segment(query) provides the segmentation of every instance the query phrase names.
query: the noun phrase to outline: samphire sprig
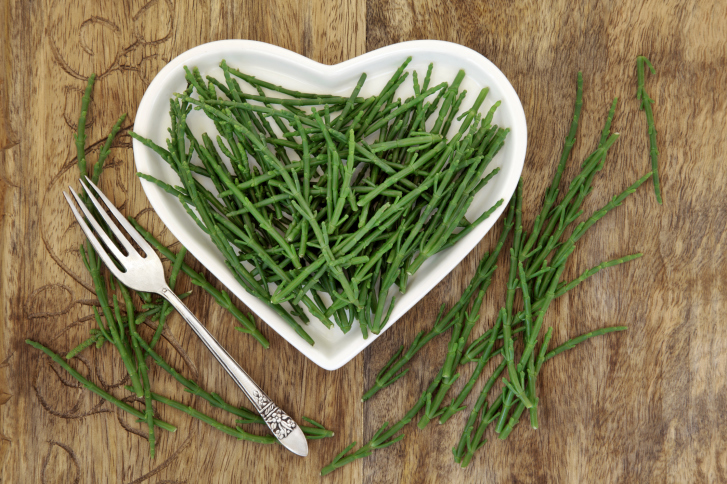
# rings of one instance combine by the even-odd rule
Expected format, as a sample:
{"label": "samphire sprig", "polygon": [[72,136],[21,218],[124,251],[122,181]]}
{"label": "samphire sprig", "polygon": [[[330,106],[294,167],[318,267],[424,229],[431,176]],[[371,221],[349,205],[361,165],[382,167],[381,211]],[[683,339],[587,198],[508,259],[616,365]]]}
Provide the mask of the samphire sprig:
{"label": "samphire sprig", "polygon": [[659,153],[657,144],[655,123],[653,113],[652,105],[654,101],[648,94],[644,87],[645,81],[645,65],[648,66],[652,74],[656,73],[652,63],[644,56],[637,56],[637,92],[636,96],[639,103],[640,109],[644,111],[646,116],[650,148],[649,152],[651,161],[653,181],[656,199],[659,204],[662,204],[661,186],[659,177],[658,162]]}
{"label": "samphire sprig", "polygon": [[[218,394],[205,391],[197,382],[183,376],[164,360],[154,348],[163,336],[166,320],[173,309],[165,302],[148,294],[130,290],[101,268],[102,263],[90,243],[80,246],[81,258],[92,279],[100,312],[92,306],[96,327],[89,330],[90,336],[68,352],[65,359],[47,347],[35,341],[26,340],[27,344],[41,351],[89,390],[147,425],[151,458],[157,453],[155,428],[175,432],[176,426],[157,418],[153,406],[154,401],[177,409],[239,439],[268,444],[278,442],[273,435],[254,435],[241,428],[241,424],[264,424],[262,418],[253,411],[227,403]],[[75,369],[66,361],[93,346],[99,347],[108,342],[112,344],[124,364],[131,384],[125,388],[144,402],[144,409],[140,410],[98,386]],[[176,254],[159,242],[134,219],[129,218],[134,225],[155,248],[172,263],[168,284],[174,291],[180,272],[188,275],[192,283],[202,288],[241,323],[240,330],[250,334],[267,347],[269,343],[255,327],[252,318],[239,310],[226,292],[218,290],[201,275],[184,262],[187,249],[183,248]],[[148,355],[161,368],[182,384],[187,391],[205,400],[213,406],[223,410],[232,417],[237,417],[236,426],[230,427],[191,407],[153,392],[147,364]],[[85,154],[85,134],[85,120],[95,78],[91,75],[84,94],[76,141],[80,175],[89,175]],[[122,115],[113,127],[90,174],[97,184],[115,138],[126,116]],[[308,439],[318,439],[334,436],[332,432],[313,420],[303,417],[310,426],[300,426]],[[149,343],[139,334],[138,328],[143,322],[152,327],[156,326]],[[141,303],[141,311],[137,310],[136,295]],[[185,298],[192,293],[184,293],[178,297]],[[89,210],[95,209],[89,203]]]}
{"label": "samphire sprig", "polygon": [[[575,139],[582,102],[582,75],[578,77],[575,113],[553,181],[546,195],[542,209],[528,235],[521,223],[521,191],[517,190],[512,200],[497,247],[490,255],[499,253],[510,229],[515,228],[510,258],[506,300],[493,322],[493,326],[466,345],[469,329],[465,329],[476,318],[465,310],[471,300],[473,283],[482,283],[486,255],[460,300],[447,314],[456,313],[456,321],[442,325],[444,307],[428,336],[449,333],[448,352],[437,375],[414,406],[393,427],[385,423],[368,443],[354,451],[355,443],[350,445],[321,471],[326,474],[358,458],[370,455],[374,450],[394,444],[404,437],[397,433],[424,409],[420,428],[436,417],[443,423],[465,408],[464,402],[480,378],[488,378],[470,411],[461,437],[453,449],[454,459],[465,468],[478,450],[486,443],[485,430],[492,425],[501,439],[507,439],[527,409],[533,429],[539,426],[537,410],[540,403],[536,393],[536,379],[545,361],[595,336],[626,330],[625,326],[605,327],[573,338],[549,351],[554,328],[550,327],[542,334],[548,308],[552,302],[601,270],[639,258],[641,254],[626,256],[599,264],[572,281],[560,281],[568,257],[574,252],[576,243],[592,225],[620,204],[652,175],[647,174],[575,227],[569,235],[566,229],[574,225],[582,213],[581,207],[595,175],[602,167],[609,148],[618,137],[609,133],[616,105],[614,100],[597,147],[581,164],[581,172],[571,181],[560,202],[556,204],[560,179]],[[417,335],[406,354],[401,347],[378,375],[374,387],[365,394],[365,399],[401,378],[409,370],[402,367],[434,336],[425,338],[423,331]],[[452,397],[449,403],[444,403],[444,397],[461,371],[460,366],[476,361],[476,367],[458,395]],[[493,358],[501,359],[492,374],[485,375],[484,369]],[[515,352],[515,338],[522,338],[522,350]],[[503,383],[495,397],[489,396],[499,381]],[[520,308],[515,305],[517,291],[522,294]],[[472,309],[480,309],[475,300]]]}
{"label": "samphire sprig", "polygon": [[[130,135],[151,149],[179,175],[180,184],[175,187],[146,174],[139,175],[176,197],[197,224],[216,245],[239,284],[278,313],[307,343],[314,344],[304,327],[310,316],[329,328],[336,324],[345,334],[357,319],[364,338],[385,328],[396,302],[395,287],[405,293],[408,278],[431,256],[459,241],[500,208],[502,199],[472,221],[466,217],[475,197],[500,170],[488,168],[504,143],[510,129],[492,124],[499,101],[492,105],[485,116],[479,112],[490,90],[483,88],[472,105],[458,119],[462,122],[455,129],[454,120],[465,101],[467,91],[459,90],[466,74],[460,70],[451,82],[432,83],[432,64],[420,85],[417,72],[410,73],[415,95],[400,100],[396,92],[410,77],[407,58],[376,96],[364,97],[366,77],[363,73],[348,97],[295,91],[251,76],[221,62],[222,77],[204,77],[195,69],[186,69],[187,89],[170,100],[170,127],[165,146],[134,132]],[[212,122],[217,133],[201,133],[195,127],[201,116]]]}

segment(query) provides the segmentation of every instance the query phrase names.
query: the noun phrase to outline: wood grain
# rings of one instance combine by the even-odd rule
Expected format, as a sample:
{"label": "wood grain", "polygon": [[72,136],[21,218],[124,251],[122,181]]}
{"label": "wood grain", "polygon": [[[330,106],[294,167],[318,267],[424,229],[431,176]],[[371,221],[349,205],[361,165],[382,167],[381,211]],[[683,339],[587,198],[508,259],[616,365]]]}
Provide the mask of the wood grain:
{"label": "wood grain", "polygon": [[[727,307],[726,233],[727,213],[727,4],[723,2],[547,2],[343,1],[161,0],[120,2],[68,0],[4,1],[0,7],[0,468],[0,482],[124,483],[261,482],[727,482],[727,328],[722,319]],[[621,99],[612,129],[622,134],[584,207],[589,214],[649,169],[645,118],[635,99],[635,57],[642,54],[652,59],[658,74],[647,77],[658,129],[664,206],[657,206],[650,183],[596,225],[579,243],[566,272],[568,279],[603,260],[639,251],[646,255],[639,261],[604,271],[554,303],[546,318],[557,342],[604,325],[627,324],[630,331],[593,340],[545,365],[539,383],[541,429],[517,428],[506,442],[491,440],[464,471],[450,457],[466,416],[461,412],[446,425],[419,430],[411,424],[403,442],[319,479],[318,470],[351,441],[366,442],[383,422],[397,420],[420,395],[446,350],[439,339],[413,360],[411,373],[364,405],[358,399],[392,351],[431,323],[440,304],[456,301],[482,253],[493,245],[497,229],[445,280],[361,356],[334,373],[318,369],[258,320],[272,347],[266,351],[234,330],[231,318],[198,290],[189,304],[277,402],[297,416],[310,415],[336,431],[335,438],[313,442],[308,459],[297,459],[279,448],[238,442],[177,412],[160,408],[161,416],[179,425],[176,434],[161,434],[157,459],[150,463],[144,429],[76,385],[22,341],[31,337],[62,353],[77,344],[90,327],[90,282],[76,255],[81,235],[61,201],[60,190],[77,178],[71,135],[76,128],[81,92],[91,72],[99,74],[87,127],[90,160],[120,112],[130,115],[114,147],[103,187],[115,202],[171,245],[175,241],[150,210],[134,173],[128,130],[146,86],[168,60],[199,43],[228,38],[246,38],[273,43],[326,63],[336,63],[390,43],[432,37],[468,45],[493,61],[509,78],[523,102],[529,126],[528,153],[524,170],[526,223],[530,224],[556,164],[571,114],[577,70],[584,72],[584,110],[572,159],[579,160],[593,148],[612,97]],[[217,365],[212,363],[194,335],[175,316],[161,348],[175,366],[231,399],[237,398]],[[97,382],[118,392],[123,368],[106,350],[91,350],[73,364]],[[477,335],[489,327],[504,298],[504,271],[499,271],[482,307]],[[157,371],[151,372],[159,392],[211,411]],[[575,175],[576,161],[567,168],[565,180]]]}

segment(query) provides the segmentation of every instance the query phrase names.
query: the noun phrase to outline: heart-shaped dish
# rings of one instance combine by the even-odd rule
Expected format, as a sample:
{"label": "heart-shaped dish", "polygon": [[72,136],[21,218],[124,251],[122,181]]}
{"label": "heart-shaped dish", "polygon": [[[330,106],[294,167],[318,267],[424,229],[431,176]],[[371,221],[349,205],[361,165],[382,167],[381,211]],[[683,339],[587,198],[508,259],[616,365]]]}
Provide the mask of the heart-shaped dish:
{"label": "heart-shaped dish", "polygon": [[[493,225],[505,208],[515,189],[523,167],[527,138],[525,114],[517,94],[502,72],[482,55],[461,45],[435,40],[411,41],[388,46],[333,66],[321,64],[288,50],[268,44],[249,40],[226,40],[204,44],[184,52],[166,65],[153,80],[140,103],[133,128],[136,132],[164,147],[170,122],[168,114],[170,97],[186,88],[183,66],[197,66],[202,73],[223,79],[219,64],[222,60],[248,74],[295,90],[348,96],[363,71],[369,75],[360,96],[377,95],[386,82],[408,56],[413,58],[407,69],[423,76],[430,62],[434,63],[431,85],[451,81],[459,69],[464,69],[467,75],[459,88],[469,92],[460,111],[470,108],[480,88],[489,87],[490,91],[479,112],[485,113],[498,99],[502,102],[492,123],[511,129],[504,145],[489,167],[502,169],[475,198],[466,215],[472,221],[501,199],[506,200],[493,214],[454,246],[429,258],[409,280],[407,291],[398,297],[386,329],[391,326],[450,272],[477,244]],[[313,347],[295,333],[293,329],[264,303],[249,293],[235,280],[222,255],[209,238],[189,217],[178,200],[150,182],[142,180],[142,186],[151,204],[161,219],[184,246],[228,288],[273,329],[315,363],[327,370],[339,369],[378,337],[372,333],[365,340],[355,325],[346,335],[336,326],[329,330],[312,317],[305,329],[316,342]],[[174,185],[180,184],[177,174],[157,155],[135,139],[133,147],[137,170]],[[194,133],[215,132],[213,123],[202,114],[189,117],[188,124]],[[396,93],[403,100],[414,93],[410,82],[404,82]],[[455,121],[449,133],[455,133],[460,123]],[[393,286],[389,298],[398,289]]]}

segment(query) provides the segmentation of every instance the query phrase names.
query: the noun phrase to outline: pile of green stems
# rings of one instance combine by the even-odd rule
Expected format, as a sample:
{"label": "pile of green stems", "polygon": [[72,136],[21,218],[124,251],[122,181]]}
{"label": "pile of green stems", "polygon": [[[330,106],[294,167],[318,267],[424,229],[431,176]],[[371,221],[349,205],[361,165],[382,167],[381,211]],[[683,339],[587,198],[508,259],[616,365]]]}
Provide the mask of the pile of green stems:
{"label": "pile of green stems", "polygon": [[[529,233],[524,230],[522,220],[522,182],[518,186],[509,208],[500,237],[493,251],[484,255],[469,285],[458,302],[445,313],[443,307],[431,330],[419,332],[405,353],[403,345],[378,373],[374,386],[363,395],[365,401],[404,376],[410,369],[404,367],[418,351],[437,336],[448,332],[450,336],[447,353],[439,371],[413,407],[394,425],[384,424],[367,443],[354,451],[355,441],[321,470],[324,475],[355,460],[369,455],[375,450],[390,446],[405,437],[400,431],[423,410],[417,427],[424,428],[432,419],[444,423],[457,413],[467,408],[463,403],[478,382],[489,362],[497,357],[500,362],[486,381],[470,412],[460,439],[453,448],[454,459],[464,467],[468,465],[477,450],[485,444],[484,432],[492,424],[500,439],[506,439],[527,409],[532,428],[538,428],[536,380],[544,362],[594,336],[625,330],[624,326],[607,327],[581,335],[549,350],[552,327],[543,333],[544,317],[552,301],[603,269],[642,257],[640,253],[601,263],[571,281],[560,281],[565,265],[577,242],[589,228],[632,193],[653,174],[648,173],[582,222],[575,224],[581,218],[583,201],[591,190],[594,176],[602,168],[608,151],[619,135],[609,133],[617,102],[613,102],[597,147],[582,163],[580,172],[561,193],[559,203],[558,197],[561,178],[575,140],[582,103],[582,75],[578,74],[575,112],[553,180],[545,195],[543,205]],[[480,307],[495,270],[495,263],[511,232],[512,245],[509,251],[509,271],[505,304],[499,311],[492,327],[468,344],[469,337],[480,317]],[[475,368],[459,393],[445,402],[446,395],[460,376],[460,368],[467,363],[476,363]],[[500,380],[500,394],[490,399],[490,393]],[[522,351],[516,356],[515,341],[522,339]],[[521,293],[522,306],[518,310],[515,304],[517,292]]]}
{"label": "pile of green stems", "polygon": [[[228,403],[220,395],[206,391],[196,382],[181,375],[156,352],[155,348],[161,337],[168,317],[173,309],[166,301],[147,293],[133,291],[127,288],[106,271],[102,271],[101,259],[88,241],[79,248],[84,265],[91,275],[98,304],[93,306],[96,327],[89,330],[90,336],[67,354],[65,359],[40,343],[29,340],[25,342],[43,352],[89,390],[147,424],[151,458],[156,454],[155,428],[175,432],[175,426],[158,418],[153,407],[155,401],[179,410],[238,439],[267,444],[278,442],[273,435],[256,435],[244,430],[240,425],[252,423],[265,425],[264,420],[254,411]],[[129,397],[118,398],[83,376],[66,362],[91,346],[101,347],[107,343],[111,343],[123,362],[130,384],[127,389],[134,394],[131,398],[144,404],[144,409],[140,410],[129,403]],[[186,249],[182,248],[176,255],[130,217],[131,221],[148,242],[170,261],[172,266],[168,284],[174,290],[181,271],[190,277],[192,283],[204,289],[242,325],[241,330],[252,335],[267,347],[269,343],[255,327],[252,318],[235,307],[227,293],[216,288],[184,262]],[[236,425],[229,426],[190,406],[153,392],[150,384],[148,360],[152,360],[182,385],[186,391],[204,399],[212,406],[223,410],[236,419]],[[85,153],[85,123],[95,77],[93,74],[89,79],[83,98],[78,133],[75,138],[80,176],[90,175],[92,182],[98,183],[115,137],[121,128],[125,115],[121,116],[112,129],[90,173],[87,168]],[[311,426],[301,426],[308,439],[318,439],[332,436],[333,432],[325,429],[321,424],[304,417]],[[143,323],[155,329],[149,342],[139,334],[139,327]],[[95,214],[99,224],[105,224],[88,199],[83,196],[88,208]],[[136,308],[135,300],[141,302],[141,311]],[[184,293],[179,298],[186,298],[191,293]]]}
{"label": "pile of green stems", "polygon": [[[483,88],[470,108],[459,113],[467,91],[459,89],[466,73],[459,71],[452,82],[429,86],[434,66],[430,64],[421,85],[416,70],[412,74],[414,95],[402,101],[395,93],[408,76],[409,57],[396,71],[377,96],[359,97],[367,77],[364,72],[348,97],[294,91],[247,75],[221,62],[222,80],[185,68],[188,88],[170,101],[171,126],[165,148],[134,132],[130,135],[156,152],[178,175],[182,185],[172,186],[149,175],[139,174],[178,198],[192,218],[217,246],[237,280],[246,290],[266,303],[312,345],[314,341],[304,330],[309,314],[330,328],[335,323],[345,334],[357,319],[363,336],[379,333],[388,321],[396,300],[387,296],[394,285],[404,294],[408,279],[428,257],[452,245],[474,229],[503,203],[503,199],[472,222],[464,217],[475,196],[500,169],[488,170],[488,166],[503,145],[509,129],[491,124],[499,101],[483,116],[479,111],[489,91]],[[194,108],[212,120],[218,134],[195,136],[187,122]],[[447,138],[455,118],[462,124]],[[206,177],[216,190],[208,190],[201,181]]]}

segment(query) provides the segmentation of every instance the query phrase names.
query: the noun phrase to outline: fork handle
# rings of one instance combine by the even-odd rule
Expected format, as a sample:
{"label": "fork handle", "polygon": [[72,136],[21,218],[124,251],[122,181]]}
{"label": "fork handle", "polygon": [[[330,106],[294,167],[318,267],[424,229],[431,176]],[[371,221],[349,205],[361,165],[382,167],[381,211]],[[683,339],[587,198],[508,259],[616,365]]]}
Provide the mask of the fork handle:
{"label": "fork handle", "polygon": [[164,287],[158,293],[167,300],[186,321],[251,402],[257,411],[262,417],[274,435],[285,448],[298,455],[305,457],[308,453],[308,445],[304,434],[296,422],[274,403],[227,352],[169,287]]}

